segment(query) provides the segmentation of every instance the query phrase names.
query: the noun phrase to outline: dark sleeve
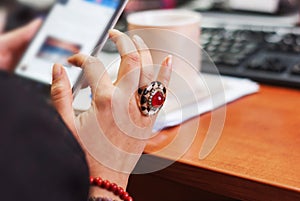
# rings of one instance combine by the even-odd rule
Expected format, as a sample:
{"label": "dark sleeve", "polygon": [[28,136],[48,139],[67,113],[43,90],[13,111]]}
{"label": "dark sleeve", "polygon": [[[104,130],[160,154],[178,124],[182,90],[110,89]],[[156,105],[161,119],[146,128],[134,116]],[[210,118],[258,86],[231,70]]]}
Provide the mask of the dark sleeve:
{"label": "dark sleeve", "polygon": [[30,87],[26,87],[26,83],[21,83],[14,77],[0,72],[0,167],[0,192],[1,200],[18,201],[77,201],[83,201],[87,200],[88,192],[88,169],[84,154],[79,145],[62,121],[54,109],[42,99],[40,95],[31,91]]}

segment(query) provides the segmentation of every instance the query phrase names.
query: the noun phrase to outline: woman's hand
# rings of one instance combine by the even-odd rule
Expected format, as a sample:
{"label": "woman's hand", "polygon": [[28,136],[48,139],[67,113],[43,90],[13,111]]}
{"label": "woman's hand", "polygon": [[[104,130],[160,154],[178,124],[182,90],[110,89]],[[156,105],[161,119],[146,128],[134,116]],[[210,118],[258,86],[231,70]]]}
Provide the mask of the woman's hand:
{"label": "woman's hand", "polygon": [[4,34],[0,36],[0,70],[10,71],[10,72],[14,70],[15,66],[24,52],[29,43],[30,42],[40,26],[42,21],[41,19],[37,19],[26,25],[24,26],[15,30]]}
{"label": "woman's hand", "polygon": [[[98,59],[78,54],[69,58],[69,62],[75,65],[83,68],[85,76],[92,90],[92,105],[90,109],[75,117],[72,106],[73,99],[69,81],[66,74],[61,65],[55,64],[53,70],[53,79],[51,91],[52,99],[55,106],[68,126],[72,131],[85,151],[90,169],[91,176],[100,176],[126,188],[129,175],[135,166],[141,155],[146,144],[146,140],[151,136],[151,132],[156,116],[146,116],[142,114],[138,107],[137,92],[137,88],[147,85],[156,80],[167,86],[171,75],[171,55],[162,62],[157,79],[154,76],[154,69],[150,52],[141,38],[135,35],[132,40],[126,35],[113,29],[110,33],[110,37],[117,45],[121,58],[121,62],[116,83],[112,82],[103,65]],[[112,197],[111,193],[92,188],[91,192],[94,196],[98,195]]]}

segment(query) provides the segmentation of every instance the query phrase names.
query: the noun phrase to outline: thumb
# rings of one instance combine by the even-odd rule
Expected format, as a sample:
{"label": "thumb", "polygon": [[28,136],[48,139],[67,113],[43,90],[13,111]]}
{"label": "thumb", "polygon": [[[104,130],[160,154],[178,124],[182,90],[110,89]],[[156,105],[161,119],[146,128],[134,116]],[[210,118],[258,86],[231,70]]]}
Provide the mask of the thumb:
{"label": "thumb", "polygon": [[55,64],[53,67],[52,75],[51,96],[52,101],[54,106],[55,107],[62,118],[71,131],[75,134],[76,132],[74,120],[75,118],[74,111],[72,106],[73,98],[70,82],[65,70],[64,70],[63,66],[59,64]]}

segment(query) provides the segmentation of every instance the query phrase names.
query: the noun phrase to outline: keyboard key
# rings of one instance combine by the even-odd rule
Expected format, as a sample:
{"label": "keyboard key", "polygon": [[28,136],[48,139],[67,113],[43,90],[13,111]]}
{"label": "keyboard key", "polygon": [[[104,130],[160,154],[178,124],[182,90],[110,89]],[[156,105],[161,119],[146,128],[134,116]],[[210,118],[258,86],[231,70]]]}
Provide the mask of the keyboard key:
{"label": "keyboard key", "polygon": [[300,45],[293,45],[293,51],[296,53],[300,53]]}
{"label": "keyboard key", "polygon": [[210,53],[211,52],[213,52],[217,50],[217,47],[213,45],[210,45],[206,47],[206,51]]}
{"label": "keyboard key", "polygon": [[228,46],[224,45],[222,45],[218,47],[218,52],[224,53],[228,51]]}
{"label": "keyboard key", "polygon": [[[298,75],[300,76],[300,34],[289,33],[288,31],[293,31],[289,28],[281,27],[278,29],[274,27],[267,29],[257,29],[250,26],[245,30],[241,27],[234,30],[231,26],[230,30],[223,27],[217,28],[205,28],[204,33],[208,35],[204,36],[208,38],[205,50],[209,49],[214,51],[207,51],[215,63],[221,74],[232,75],[242,77],[247,77],[254,80],[284,86],[294,86],[300,88],[300,77],[298,79],[292,76]],[[204,67],[202,69],[203,72],[212,72]]]}
{"label": "keyboard key", "polygon": [[259,70],[261,67],[261,61],[257,59],[252,60],[250,63],[248,63],[247,67],[250,69],[255,70]]}
{"label": "keyboard key", "polygon": [[236,66],[240,63],[239,60],[238,60],[234,58],[230,58],[232,59],[227,59],[223,60],[223,63],[231,66]]}
{"label": "keyboard key", "polygon": [[291,45],[295,43],[295,35],[291,34],[288,34],[284,35],[284,36],[282,40],[283,44],[287,45]]}
{"label": "keyboard key", "polygon": [[261,59],[256,59],[250,62],[247,67],[250,69],[255,70],[266,71],[278,73],[281,73],[287,69],[287,67],[280,59],[276,58],[266,58],[266,59],[259,60]]}
{"label": "keyboard key", "polygon": [[274,44],[278,43],[282,40],[282,36],[276,33],[268,33],[264,38],[267,43]]}
{"label": "keyboard key", "polygon": [[294,65],[291,71],[292,74],[300,75],[300,64],[295,64],[297,65]]}

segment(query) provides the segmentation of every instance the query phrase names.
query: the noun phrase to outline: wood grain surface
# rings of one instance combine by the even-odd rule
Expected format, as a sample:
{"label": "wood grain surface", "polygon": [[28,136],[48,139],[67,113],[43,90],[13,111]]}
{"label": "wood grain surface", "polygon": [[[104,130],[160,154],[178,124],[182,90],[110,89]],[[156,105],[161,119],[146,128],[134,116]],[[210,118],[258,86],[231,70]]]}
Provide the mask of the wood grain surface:
{"label": "wood grain surface", "polygon": [[[300,90],[268,86],[262,85],[259,93],[247,96],[231,103],[226,106],[226,119],[220,140],[215,148],[208,157],[203,160],[199,160],[199,152],[204,138],[211,122],[211,113],[207,113],[199,117],[190,120],[184,123],[184,128],[179,126],[165,130],[150,140],[146,149],[146,153],[150,153],[161,158],[169,160],[169,159],[178,161],[166,169],[152,174],[163,178],[206,190],[212,192],[243,200],[300,200]],[[188,147],[188,150],[182,157],[178,158],[178,150],[182,150],[179,146],[186,146],[189,134],[195,132],[195,125],[198,125],[197,134],[191,146]],[[168,146],[178,138],[180,138],[179,142],[168,151],[164,152],[164,148]],[[186,134],[186,139],[178,134],[180,130]]]}

